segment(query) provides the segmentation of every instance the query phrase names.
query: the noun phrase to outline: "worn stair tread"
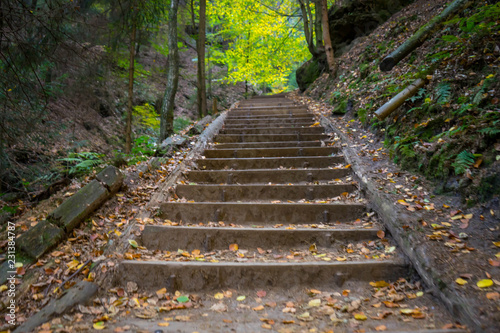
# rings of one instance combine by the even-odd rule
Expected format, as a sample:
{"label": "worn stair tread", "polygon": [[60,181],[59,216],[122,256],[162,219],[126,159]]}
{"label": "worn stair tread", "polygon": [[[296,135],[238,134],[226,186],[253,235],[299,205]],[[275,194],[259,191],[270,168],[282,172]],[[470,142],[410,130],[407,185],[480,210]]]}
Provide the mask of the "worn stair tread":
{"label": "worn stair tread", "polygon": [[200,183],[230,183],[234,184],[263,183],[285,184],[290,183],[311,183],[317,181],[333,181],[337,179],[341,179],[347,176],[351,173],[351,169],[335,169],[312,168],[308,169],[265,169],[243,170],[196,170],[188,171],[185,175],[188,181]]}
{"label": "worn stair tread", "polygon": [[218,133],[222,135],[229,134],[245,135],[254,134],[258,135],[267,134],[272,134],[276,135],[281,134],[298,134],[302,135],[309,134],[322,134],[326,131],[321,127],[270,127],[268,128],[264,127],[262,128],[255,128],[247,129],[249,128],[241,129],[223,129]]}
{"label": "worn stair tread", "polygon": [[305,127],[309,127],[314,124],[313,120],[305,122],[287,122],[283,121],[279,122],[268,122],[264,123],[260,122],[254,123],[255,122],[236,123],[224,125],[223,129],[243,129],[266,128],[276,128],[291,127],[296,128]]}
{"label": "worn stair tread", "polygon": [[244,158],[214,158],[200,159],[196,161],[199,168],[205,170],[218,170],[222,169],[243,170],[276,169],[283,168],[299,168],[303,169],[318,168],[332,168],[336,167],[341,168],[340,166],[345,164],[345,160],[343,156],[309,156],[307,157],[266,157]]}
{"label": "worn stair tread", "polygon": [[292,157],[315,156],[326,156],[334,154],[335,155],[339,154],[341,148],[329,146],[330,147],[289,147],[283,148],[279,147],[269,148],[232,148],[212,149],[208,149],[203,152],[203,155],[207,158],[241,158],[264,157]]}
{"label": "worn stair tread", "polygon": [[298,228],[294,229],[268,228],[251,228],[247,227],[239,228],[229,227],[181,226],[147,225],[141,235],[141,244],[149,250],[167,250],[174,251],[182,249],[191,251],[195,249],[210,251],[217,249],[228,249],[229,244],[237,243],[240,248],[261,248],[266,249],[285,247],[293,248],[298,247],[308,247],[314,244],[319,248],[327,248],[345,246],[352,242],[369,241],[378,241],[377,234],[379,228],[353,228],[324,229]]}
{"label": "worn stair tread", "polygon": [[160,217],[177,221],[192,222],[223,221],[228,223],[251,224],[258,222],[271,224],[282,223],[301,223],[305,221],[314,222],[332,223],[352,220],[353,218],[362,214],[366,208],[364,204],[350,203],[330,203],[326,204],[320,203],[282,203],[240,202],[168,202],[160,205]]}
{"label": "worn stair tread", "polygon": [[277,119],[285,119],[308,118],[313,118],[314,116],[307,112],[303,112],[299,113],[271,114],[252,115],[248,113],[244,114],[233,114],[229,113],[225,119],[232,120],[249,120],[256,121],[260,120]]}
{"label": "worn stair tread", "polygon": [[238,149],[243,148],[273,148],[281,147],[285,148],[290,147],[320,147],[324,144],[326,146],[331,146],[337,143],[329,140],[316,140],[314,141],[284,141],[252,143],[216,143],[209,146],[213,149],[225,149],[234,148]]}
{"label": "worn stair tread", "polygon": [[298,285],[319,286],[333,286],[339,283],[339,277],[343,281],[347,279],[355,281],[365,281],[395,279],[406,275],[408,271],[407,263],[402,258],[385,260],[364,260],[349,262],[314,262],[286,263],[274,262],[270,263],[204,262],[176,262],[124,260],[118,267],[117,277],[123,283],[130,281],[135,281],[140,289],[157,290],[166,286],[168,290],[189,290],[194,291],[223,288],[269,288],[273,287],[290,288]]}
{"label": "worn stair tread", "polygon": [[250,142],[260,142],[283,141],[304,141],[327,140],[330,138],[327,134],[303,134],[299,133],[297,134],[218,134],[214,141],[220,143],[227,143]]}
{"label": "worn stair tread", "polygon": [[309,200],[333,198],[341,196],[341,200],[347,199],[348,195],[357,192],[357,186],[352,184],[299,185],[292,184],[290,185],[261,185],[254,184],[240,185],[200,184],[176,184],[175,194],[180,198],[186,198],[187,200],[206,201],[235,201],[246,200],[250,201],[261,200],[300,200],[305,198]]}

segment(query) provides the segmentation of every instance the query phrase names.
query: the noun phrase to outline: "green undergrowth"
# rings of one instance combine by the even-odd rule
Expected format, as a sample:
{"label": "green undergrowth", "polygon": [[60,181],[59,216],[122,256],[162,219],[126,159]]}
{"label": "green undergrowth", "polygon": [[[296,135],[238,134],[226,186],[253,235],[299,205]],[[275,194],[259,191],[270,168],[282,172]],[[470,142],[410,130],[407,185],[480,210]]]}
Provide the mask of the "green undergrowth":
{"label": "green undergrowth", "polygon": [[[391,29],[384,29],[385,35],[369,35],[359,57],[347,57],[340,60],[343,69],[335,79],[326,82],[319,80],[310,86],[306,93],[314,92],[332,105],[334,114],[346,114],[347,119],[357,119],[366,127],[384,137],[384,145],[389,151],[391,158],[404,169],[418,172],[436,182],[438,192],[460,192],[468,202],[479,202],[488,200],[500,193],[500,176],[494,169],[500,159],[500,113],[499,106],[500,72],[495,62],[499,55],[498,46],[500,42],[500,4],[489,5],[484,3],[464,11],[464,15],[446,22],[442,31],[435,34],[429,41],[406,58],[391,72],[385,73],[378,70],[379,62],[394,49],[393,31],[404,31],[413,24],[410,16],[387,22]],[[384,121],[378,120],[374,115],[375,111],[417,78],[426,78],[430,82]],[[352,104],[352,112],[348,106],[349,100]]]}

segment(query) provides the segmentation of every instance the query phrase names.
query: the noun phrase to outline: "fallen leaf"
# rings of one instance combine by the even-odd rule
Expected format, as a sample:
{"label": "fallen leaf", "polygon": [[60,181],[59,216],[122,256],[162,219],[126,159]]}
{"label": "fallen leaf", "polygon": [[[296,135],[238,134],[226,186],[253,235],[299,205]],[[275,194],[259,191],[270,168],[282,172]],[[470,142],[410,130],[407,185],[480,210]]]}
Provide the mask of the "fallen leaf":
{"label": "fallen leaf", "polygon": [[106,327],[105,326],[103,321],[98,321],[100,322],[97,322],[93,324],[93,328],[96,330],[102,330]]}
{"label": "fallen leaf", "polygon": [[460,285],[464,285],[468,283],[469,282],[461,278],[457,278],[455,281],[456,283]]}
{"label": "fallen leaf", "polygon": [[489,260],[488,258],[488,261],[491,266],[498,267],[500,266],[500,260],[495,260],[490,258]]}
{"label": "fallen leaf", "polygon": [[486,294],[487,299],[494,300],[499,300],[500,298],[500,293],[496,292],[491,292]]}
{"label": "fallen leaf", "polygon": [[159,325],[157,326],[166,327],[167,327],[171,324],[167,322],[161,322],[157,324]]}
{"label": "fallen leaf", "polygon": [[224,298],[224,294],[222,293],[216,293],[214,296],[214,298],[220,300]]}
{"label": "fallen leaf", "polygon": [[260,305],[251,309],[255,310],[253,311],[260,311],[264,310],[264,306],[262,305]]}
{"label": "fallen leaf", "polygon": [[238,301],[244,301],[246,298],[246,296],[242,295],[240,296],[239,296],[235,299]]}
{"label": "fallen leaf", "polygon": [[130,245],[134,248],[137,248],[138,247],[138,243],[134,240],[129,239],[128,241]]}
{"label": "fallen leaf", "polygon": [[190,301],[188,300],[190,300],[188,296],[181,296],[177,298],[176,301],[180,303],[186,303]]}
{"label": "fallen leaf", "polygon": [[271,330],[272,328],[272,326],[268,324],[265,323],[261,325],[261,327],[267,329]]}
{"label": "fallen leaf", "polygon": [[493,285],[493,281],[490,279],[484,279],[477,282],[477,286],[480,288],[484,288],[491,287]]}
{"label": "fallen leaf", "polygon": [[227,306],[223,303],[219,303],[212,305],[213,306],[209,309],[216,312],[226,312],[227,310]]}
{"label": "fallen leaf", "polygon": [[361,312],[362,313],[355,313],[354,316],[355,319],[358,320],[362,321],[367,320],[367,318],[365,314]]}
{"label": "fallen leaf", "polygon": [[234,252],[238,251],[239,248],[237,244],[230,244],[229,246],[229,250]]}
{"label": "fallen leaf", "polygon": [[167,290],[166,288],[162,288],[162,289],[156,291],[157,296],[159,297],[165,294],[166,294]]}
{"label": "fallen leaf", "polygon": [[310,301],[309,301],[308,305],[311,307],[317,307],[321,305],[321,300],[319,299],[314,299]]}
{"label": "fallen leaf", "polygon": [[262,290],[258,290],[260,291],[256,291],[258,292],[256,293],[258,297],[262,298],[266,296],[267,295],[266,291]]}
{"label": "fallen leaf", "polygon": [[377,233],[377,237],[381,239],[383,239],[385,236],[385,232],[383,230],[379,230]]}
{"label": "fallen leaf", "polygon": [[370,282],[371,287],[372,286],[378,288],[388,287],[390,284],[385,281],[381,280],[382,281]]}
{"label": "fallen leaf", "polygon": [[384,331],[388,328],[384,325],[380,325],[374,328],[376,329],[374,330],[379,331]]}

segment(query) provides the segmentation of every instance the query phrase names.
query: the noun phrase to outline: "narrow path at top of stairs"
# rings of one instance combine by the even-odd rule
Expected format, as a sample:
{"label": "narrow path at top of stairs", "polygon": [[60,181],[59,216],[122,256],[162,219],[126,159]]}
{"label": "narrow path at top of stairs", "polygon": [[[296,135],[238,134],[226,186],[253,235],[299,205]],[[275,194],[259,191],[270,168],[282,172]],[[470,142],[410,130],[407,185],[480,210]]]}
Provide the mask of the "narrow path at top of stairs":
{"label": "narrow path at top of stairs", "polygon": [[145,225],[138,247],[126,253],[115,277],[115,287],[110,292],[119,294],[121,301],[113,306],[130,308],[129,315],[121,315],[113,325],[116,329],[126,328],[131,331],[222,332],[356,332],[391,331],[462,332],[441,327],[453,322],[442,306],[434,302],[384,229],[382,224],[358,190],[349,166],[344,160],[338,138],[327,134],[305,107],[296,105],[282,96],[270,96],[241,101],[240,106],[228,114],[224,126],[211,146],[197,162],[197,169],[186,172],[173,190],[169,199],[160,206],[161,225]]}

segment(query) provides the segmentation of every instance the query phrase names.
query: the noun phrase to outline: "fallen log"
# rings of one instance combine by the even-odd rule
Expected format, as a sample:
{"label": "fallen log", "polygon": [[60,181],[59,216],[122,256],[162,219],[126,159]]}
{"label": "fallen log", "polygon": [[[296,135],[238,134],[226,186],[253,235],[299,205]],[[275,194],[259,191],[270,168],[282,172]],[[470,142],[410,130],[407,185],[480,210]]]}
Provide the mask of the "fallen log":
{"label": "fallen log", "polygon": [[473,2],[470,0],[455,0],[438,15],[431,19],[428,23],[421,27],[418,31],[395,50],[383,59],[379,67],[381,71],[389,71],[399,63],[403,59],[414,50],[420,46],[433,34],[440,29],[444,22],[449,19],[461,10],[468,6]]}
{"label": "fallen log", "polygon": [[394,97],[388,102],[378,109],[375,113],[378,119],[383,120],[391,113],[405,102],[409,98],[416,94],[420,88],[422,88],[428,81],[419,78],[413,83],[404,89],[398,94]]}

